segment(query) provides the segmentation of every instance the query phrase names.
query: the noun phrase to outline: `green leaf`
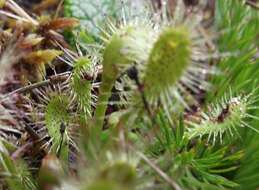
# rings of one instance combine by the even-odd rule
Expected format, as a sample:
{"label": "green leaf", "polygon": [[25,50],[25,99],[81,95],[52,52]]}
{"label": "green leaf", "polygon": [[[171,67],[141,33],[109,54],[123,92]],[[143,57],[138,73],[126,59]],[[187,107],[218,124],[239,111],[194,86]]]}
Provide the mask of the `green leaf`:
{"label": "green leaf", "polygon": [[181,146],[183,142],[184,134],[184,126],[183,117],[182,115],[179,119],[179,123],[175,130],[176,130],[176,144],[178,147],[182,147]]}
{"label": "green leaf", "polygon": [[66,0],[64,1],[65,11],[65,16],[78,18],[81,22],[81,23],[90,33],[95,34],[99,33],[98,27],[96,26],[100,26],[103,22],[104,24],[105,17],[114,16],[116,15],[118,7],[118,1],[114,0],[94,0],[96,1],[88,0]]}

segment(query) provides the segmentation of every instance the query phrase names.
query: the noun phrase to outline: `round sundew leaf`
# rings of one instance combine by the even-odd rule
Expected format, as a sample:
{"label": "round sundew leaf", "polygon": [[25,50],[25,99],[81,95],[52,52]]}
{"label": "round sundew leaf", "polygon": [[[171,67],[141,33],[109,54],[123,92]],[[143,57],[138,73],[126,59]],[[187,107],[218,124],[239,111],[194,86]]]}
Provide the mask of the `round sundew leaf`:
{"label": "round sundew leaf", "polygon": [[177,83],[180,79],[187,67],[191,56],[190,46],[191,44],[186,28],[166,28],[161,34],[158,39],[155,43],[151,51],[146,68],[145,74],[143,80],[144,87],[148,97],[155,97],[162,93],[167,89],[171,87]]}
{"label": "round sundew leaf", "polygon": [[[143,26],[139,28],[135,26],[127,26],[121,29],[120,29],[112,36],[107,45],[104,51],[103,58],[103,76],[109,80],[109,78],[114,78],[118,76],[120,71],[126,67],[130,64],[136,62],[141,62],[147,56],[143,55],[147,52],[145,50],[149,47],[148,44],[150,39],[148,27]],[[107,81],[102,81],[105,82]]]}
{"label": "round sundew leaf", "polygon": [[[117,76],[118,68],[116,68],[116,64],[125,64],[129,63],[129,61],[125,55],[122,52],[123,47],[124,39],[117,35],[114,35],[109,43],[105,49],[103,56],[104,61],[103,62],[103,68],[104,72],[103,75],[106,76],[111,76],[112,79]],[[105,82],[107,81],[102,81]]]}
{"label": "round sundew leaf", "polygon": [[215,104],[211,106],[212,108],[209,113],[202,112],[201,114],[203,117],[198,121],[187,120],[186,122],[189,126],[188,130],[184,135],[189,139],[198,137],[202,137],[206,135],[208,136],[208,140],[213,139],[213,143],[215,143],[217,137],[220,137],[220,141],[222,142],[222,138],[224,133],[230,133],[231,136],[238,132],[238,127],[242,126],[247,127],[257,132],[259,131],[259,130],[251,126],[246,122],[246,118],[253,118],[257,119],[257,117],[249,114],[248,112],[251,108],[253,109],[257,109],[250,106],[251,101],[248,97],[252,95],[245,96],[231,97],[230,98]]}
{"label": "round sundew leaf", "polygon": [[[103,55],[103,65],[102,82],[100,88],[100,93],[95,113],[96,127],[99,131],[103,125],[103,120],[107,106],[108,101],[110,97],[112,88],[114,85],[117,78],[122,72],[127,70],[131,64],[141,61],[143,55],[141,50],[146,46],[146,43],[142,43],[144,38],[144,42],[147,42],[147,34],[148,30],[145,28],[141,28],[130,26],[125,26],[123,29],[119,30],[115,33],[113,35],[109,40],[105,48]],[[136,45],[140,42],[140,45]]]}
{"label": "round sundew leaf", "polygon": [[55,153],[57,149],[63,134],[61,134],[60,129],[61,125],[64,124],[68,123],[70,119],[70,115],[68,110],[70,101],[69,102],[69,97],[68,97],[64,95],[57,95],[59,94],[52,96],[46,108],[45,115],[45,121],[48,132],[51,138],[53,139],[52,142],[54,149]]}

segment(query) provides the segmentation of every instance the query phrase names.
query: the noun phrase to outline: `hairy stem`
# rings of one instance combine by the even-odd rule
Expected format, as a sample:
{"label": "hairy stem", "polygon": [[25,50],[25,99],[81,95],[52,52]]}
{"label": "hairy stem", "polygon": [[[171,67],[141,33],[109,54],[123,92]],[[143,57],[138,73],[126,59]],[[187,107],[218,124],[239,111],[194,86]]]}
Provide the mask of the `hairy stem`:
{"label": "hairy stem", "polygon": [[97,136],[102,130],[104,122],[106,110],[107,110],[108,101],[111,95],[111,91],[115,81],[113,78],[111,81],[110,79],[108,83],[107,80],[103,79],[103,81],[104,81],[100,87],[99,98],[95,113],[95,117],[94,115],[95,120],[94,127],[98,133],[97,132]]}

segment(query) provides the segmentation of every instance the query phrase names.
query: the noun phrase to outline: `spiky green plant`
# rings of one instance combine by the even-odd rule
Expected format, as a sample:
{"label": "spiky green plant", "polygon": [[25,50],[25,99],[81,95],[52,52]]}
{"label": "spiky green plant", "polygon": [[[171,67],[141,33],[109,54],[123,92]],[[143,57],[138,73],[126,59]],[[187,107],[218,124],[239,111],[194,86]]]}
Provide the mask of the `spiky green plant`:
{"label": "spiky green plant", "polygon": [[[146,93],[154,96],[158,94],[168,88],[168,86],[174,85],[179,78],[183,73],[185,69],[188,65],[190,57],[190,49],[191,43],[188,36],[187,31],[183,28],[168,28],[162,33],[158,40],[155,44],[152,50],[147,64],[147,68],[143,82],[146,89]],[[168,74],[168,76],[166,70],[173,72]]]}
{"label": "spiky green plant", "polygon": [[29,104],[30,109],[28,113],[37,127],[36,131],[39,135],[40,140],[42,141],[41,148],[48,152],[56,155],[60,157],[63,161],[68,162],[70,149],[71,145],[76,150],[77,147],[75,138],[77,138],[78,134],[77,123],[79,123],[76,118],[77,112],[73,113],[72,110],[76,111],[76,105],[73,99],[72,93],[70,93],[66,83],[61,85],[54,85],[54,86],[41,89],[37,89],[37,93],[40,100],[39,102],[32,101],[28,100],[26,104]]}
{"label": "spiky green plant", "polygon": [[[121,74],[131,67],[130,66],[143,60],[143,54],[140,53],[145,50],[145,44],[141,44],[140,47],[135,45],[140,42],[147,43],[150,36],[147,35],[149,32],[147,28],[138,28],[135,26],[124,26],[122,29],[115,31],[107,42],[106,46],[103,53],[103,64],[102,83],[100,87],[99,93],[100,93],[95,113],[96,127],[99,131],[102,128],[108,101],[111,95],[111,91],[114,85],[116,80],[119,76]],[[144,45],[144,50],[140,48]]]}
{"label": "spiky green plant", "polygon": [[61,131],[63,126],[61,125],[67,125],[65,124],[69,122],[69,110],[68,112],[69,106],[69,98],[63,95],[53,95],[46,106],[45,115],[45,120],[47,129],[49,134],[52,139],[52,148],[54,153],[58,153],[57,152],[59,148],[63,151],[68,151],[68,148],[65,146],[68,146],[68,140],[65,135],[64,138],[64,143],[60,148],[59,146],[61,142],[60,142],[63,137],[61,136],[64,135]]}
{"label": "spiky green plant", "polygon": [[[205,135],[208,135],[208,141],[212,137],[214,144],[217,137],[220,137],[220,142],[222,142],[222,136],[226,133],[231,136],[239,136],[237,127],[247,127],[258,132],[258,129],[253,127],[247,123],[247,118],[251,118],[257,120],[259,119],[255,116],[249,113],[253,110],[257,110],[259,108],[253,105],[259,100],[253,98],[254,95],[252,93],[246,96],[231,97],[233,95],[225,95],[223,99],[208,108],[208,113],[202,112],[197,114],[199,115],[198,121],[186,121],[190,126],[188,133],[186,133],[187,138],[202,137]],[[191,119],[195,120],[195,116]]]}
{"label": "spiky green plant", "polygon": [[85,117],[91,117],[92,115],[92,106],[94,106],[95,101],[96,97],[95,96],[92,92],[94,86],[96,86],[90,81],[92,80],[84,80],[86,76],[87,77],[94,77],[94,73],[92,64],[90,59],[86,58],[87,57],[82,57],[75,61],[74,66],[71,82],[71,85],[72,91],[79,106],[79,112],[83,112],[84,113],[80,113]]}
{"label": "spiky green plant", "polygon": [[[171,86],[175,86],[179,79],[186,71],[187,66],[190,62],[191,50],[191,42],[187,33],[187,30],[183,28],[167,28],[162,33],[157,41],[156,41],[148,59],[146,67],[145,75],[143,79],[143,83],[146,95],[150,102],[157,101],[160,96],[164,104],[166,99],[170,93]],[[177,93],[176,91],[171,93]]]}
{"label": "spiky green plant", "polygon": [[14,160],[9,156],[10,152],[2,142],[0,142],[0,169],[1,177],[5,177],[6,178],[6,182],[9,188],[14,189],[33,189],[37,188],[36,181],[32,179],[32,176],[26,165],[23,161],[19,160]]}
{"label": "spiky green plant", "polygon": [[[120,7],[122,12],[112,13],[107,21],[103,21],[103,17],[99,15],[91,19],[89,15],[81,17],[81,21],[91,27],[84,35],[94,40],[79,41],[76,45],[77,53],[60,46],[65,53],[60,59],[66,63],[69,71],[65,81],[47,80],[49,86],[30,91],[25,98],[27,104],[21,108],[17,100],[17,108],[5,102],[1,106],[9,111],[0,112],[0,152],[0,170],[4,181],[10,189],[43,189],[106,190],[176,189],[205,190],[249,189],[254,190],[258,188],[258,108],[258,54],[256,37],[258,36],[258,13],[243,1],[227,0],[217,0],[214,27],[207,27],[207,13],[203,14],[207,1],[203,1],[196,6],[186,7],[187,1],[174,1],[173,8],[168,8],[168,1],[164,0],[158,10],[152,9],[149,5],[145,8],[127,6],[134,1],[128,1]],[[15,163],[17,155],[25,159],[30,167],[34,159],[40,159],[34,155],[26,157],[35,151],[31,148],[24,150],[23,143],[29,139],[29,143],[44,150],[40,169],[33,173],[39,181],[33,180],[27,167]],[[89,6],[97,2],[70,0],[65,2],[65,14],[76,15],[75,9],[86,6],[85,11],[90,14]],[[94,7],[94,12],[105,5],[117,11],[117,1],[101,0],[99,6]],[[14,135],[19,140],[14,144],[9,143],[9,137]],[[14,123],[20,131],[10,129]],[[21,177],[12,179],[13,175]],[[78,142],[74,134],[79,136]],[[95,29],[95,25],[102,26]]]}

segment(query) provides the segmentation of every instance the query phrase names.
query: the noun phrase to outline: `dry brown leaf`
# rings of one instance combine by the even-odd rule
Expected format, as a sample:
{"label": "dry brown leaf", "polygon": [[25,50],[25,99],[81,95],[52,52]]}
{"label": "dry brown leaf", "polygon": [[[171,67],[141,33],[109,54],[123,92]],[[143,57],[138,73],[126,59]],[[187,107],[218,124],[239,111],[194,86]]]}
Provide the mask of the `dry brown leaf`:
{"label": "dry brown leaf", "polygon": [[33,64],[46,64],[52,62],[55,58],[63,53],[64,52],[52,49],[47,49],[49,50],[41,50],[34,52],[30,53],[29,55],[24,58],[26,62],[26,63]]}
{"label": "dry brown leaf", "polygon": [[41,43],[44,38],[42,37],[40,37],[35,34],[29,34],[19,45],[19,47],[23,49],[32,48],[32,47],[37,45]]}
{"label": "dry brown leaf", "polygon": [[36,4],[33,8],[33,10],[36,12],[41,12],[48,9],[49,8],[55,6],[59,3],[59,0],[44,0],[42,1],[40,2],[42,3]]}
{"label": "dry brown leaf", "polygon": [[48,23],[42,23],[41,29],[42,28],[44,30],[57,30],[76,27],[79,23],[79,20],[74,18],[58,18],[53,20],[46,22]]}

